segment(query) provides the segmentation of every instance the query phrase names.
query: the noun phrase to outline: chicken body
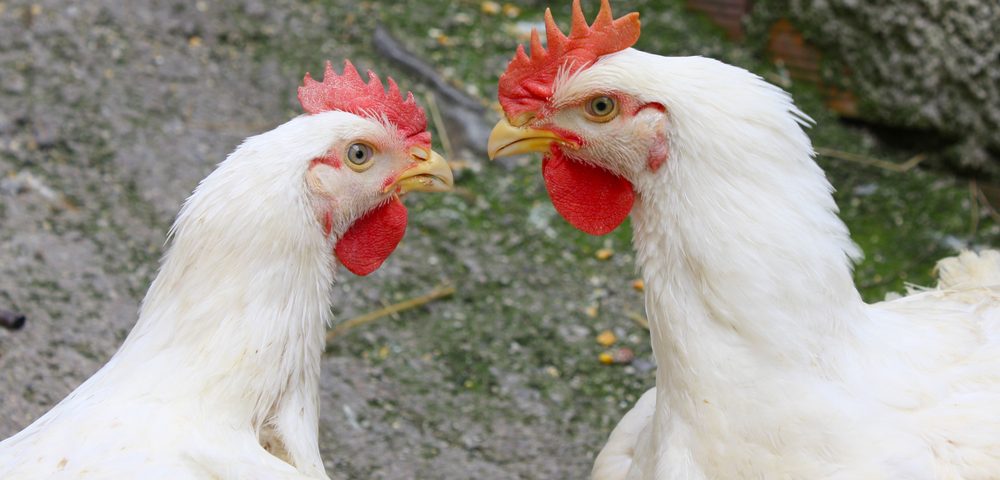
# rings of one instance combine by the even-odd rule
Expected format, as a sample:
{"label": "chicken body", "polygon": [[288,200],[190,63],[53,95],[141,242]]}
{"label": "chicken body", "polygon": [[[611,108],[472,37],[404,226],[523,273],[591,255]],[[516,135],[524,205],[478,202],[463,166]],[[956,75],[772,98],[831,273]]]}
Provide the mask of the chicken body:
{"label": "chicken body", "polygon": [[[786,94],[740,69],[702,58],[668,59],[627,50],[618,61],[634,63],[623,72],[661,64],[660,83],[674,93],[661,97],[671,115],[666,123],[673,148],[662,172],[642,171],[635,179],[634,239],[647,290],[646,306],[658,368],[655,409],[636,439],[634,463],[616,472],[604,473],[604,453],[595,464],[595,479],[801,478],[824,479],[992,479],[1000,469],[1000,255],[992,251],[945,261],[947,277],[939,288],[868,306],[861,300],[851,278],[850,263],[859,253],[836,213],[830,186],[812,159],[811,145],[798,124],[802,117]],[[681,87],[670,82],[685,75],[705,77],[683,83],[693,87],[677,97]],[[694,84],[706,87],[700,97]]]}
{"label": "chicken body", "polygon": [[[326,478],[317,443],[319,361],[330,302],[329,292],[334,268],[331,252],[308,204],[291,192],[300,192],[308,161],[299,161],[302,146],[295,147],[296,124],[317,119],[303,116],[272,132],[250,139],[206,178],[185,205],[175,225],[173,243],[145,299],[138,323],[110,362],[44,416],[23,431],[0,444],[0,478],[133,478],[139,473],[148,478],[241,478],[234,473],[259,469],[296,477]],[[290,444],[296,468],[265,451],[257,437],[267,422]]]}
{"label": "chicken body", "polygon": [[[592,478],[596,480],[705,478],[942,479],[993,479],[1000,465],[996,404],[1000,396],[1000,377],[997,373],[1000,339],[1000,254],[992,250],[978,254],[967,252],[939,263],[958,267],[961,271],[990,270],[991,276],[965,275],[962,283],[950,283],[943,277],[938,287],[863,307],[865,315],[856,319],[853,337],[828,341],[811,366],[777,366],[776,360],[762,361],[707,342],[725,340],[716,336],[690,342],[689,349],[705,349],[704,355],[719,355],[711,366],[689,361],[685,368],[699,368],[696,380],[677,374],[679,358],[658,362],[657,388],[650,389],[616,427],[595,462]],[[664,326],[669,309],[649,305],[651,324]],[[661,343],[653,341],[658,360],[663,359]],[[750,343],[730,341],[743,350]]]}
{"label": "chicken body", "polygon": [[[413,190],[444,190],[451,182],[450,169],[430,149],[424,123],[408,129],[414,136],[401,135],[406,126],[394,125],[378,112],[371,118],[339,109],[302,115],[269,132],[248,139],[210,174],[187,200],[171,232],[172,243],[143,302],[138,322],[120,349],[103,368],[42,417],[16,435],[0,443],[0,478],[5,480],[94,478],[99,479],[327,479],[318,444],[318,380],[336,262],[364,271],[384,260],[402,234],[397,193]],[[393,84],[387,106],[420,113],[418,107],[402,101]],[[362,80],[348,63],[345,82],[332,90],[334,95]],[[362,247],[340,248],[351,235],[362,240]],[[375,260],[367,244],[386,244]],[[379,220],[388,210],[391,221]]]}
{"label": "chicken body", "polygon": [[[646,305],[657,366],[657,385],[624,418],[595,462],[593,479],[666,480],[695,478],[936,479],[992,479],[1000,467],[1000,255],[992,251],[943,260],[941,269],[948,273],[938,288],[871,305],[860,302],[846,277],[837,285],[830,270],[822,277],[823,257],[806,255],[825,246],[800,239],[798,251],[761,231],[757,242],[752,234],[730,231],[720,237],[697,237],[684,243],[685,254],[664,256],[663,243],[689,240],[687,228],[652,212],[640,192],[635,215],[635,238],[647,291]],[[751,228],[747,225],[715,224],[720,231]],[[766,242],[775,243],[769,259]],[[792,233],[783,227],[772,232]],[[673,203],[671,211],[685,208]]]}
{"label": "chicken body", "polygon": [[[814,161],[812,147],[802,128],[808,121],[786,93],[742,69],[701,57],[662,57],[627,48],[582,64],[564,63],[547,91],[535,85],[525,95],[501,82],[501,100],[507,116],[495,129],[490,150],[495,155],[539,151],[545,153],[544,177],[556,209],[581,230],[604,234],[608,225],[592,212],[631,212],[637,260],[645,281],[651,340],[657,364],[656,383],[614,431],[594,466],[594,480],[808,479],[996,479],[1000,467],[1000,256],[993,251],[948,260],[943,264],[955,274],[939,288],[872,305],[863,302],[851,278],[851,264],[861,254],[837,214],[830,184]],[[528,63],[515,59],[508,72]],[[594,27],[588,35],[611,35]]]}

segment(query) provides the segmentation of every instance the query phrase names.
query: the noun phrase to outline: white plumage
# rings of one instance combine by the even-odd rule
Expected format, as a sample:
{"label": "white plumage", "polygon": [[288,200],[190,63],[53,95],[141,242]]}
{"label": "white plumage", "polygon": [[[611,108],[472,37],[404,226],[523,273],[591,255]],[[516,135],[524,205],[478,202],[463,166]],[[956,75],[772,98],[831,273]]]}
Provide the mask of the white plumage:
{"label": "white plumage", "polygon": [[[567,91],[617,79],[630,92],[662,103],[669,114],[666,130],[670,143],[669,161],[658,173],[639,170],[633,178],[638,198],[633,219],[637,259],[646,281],[652,340],[658,368],[655,406],[641,400],[612,437],[595,465],[595,479],[708,479],[715,478],[820,479],[992,479],[1000,474],[1000,255],[993,251],[943,261],[941,287],[869,306],[862,301],[851,279],[851,260],[860,254],[838,216],[827,179],[812,159],[811,144],[801,128],[804,118],[785,93],[743,70],[704,58],[665,58],[630,50],[606,58],[567,83]],[[635,452],[632,463],[616,459],[631,441]],[[634,420],[646,424],[638,434]],[[627,70],[631,79],[616,77]]]}
{"label": "white plumage", "polygon": [[[405,182],[431,180],[424,165],[433,164],[441,182],[451,184],[450,172],[430,150],[408,148],[391,123],[338,111],[297,117],[272,131],[248,139],[206,178],[186,202],[171,232],[172,243],[143,302],[138,322],[120,349],[106,365],[50,411],[21,432],[0,443],[0,476],[3,480],[82,478],[107,479],[327,479],[318,446],[318,379],[335,264],[332,247],[354,220],[394,196]],[[362,172],[310,160],[321,157],[341,156],[358,140],[374,146],[373,166]]]}
{"label": "white plumage", "polygon": [[[544,51],[532,45],[532,64],[520,52],[507,70],[538,68],[533,78],[518,70],[531,89],[501,88],[501,103],[510,110],[491,135],[491,156],[539,150],[548,156],[543,172],[557,209],[584,231],[594,217],[587,212],[606,209],[607,197],[627,206],[633,190],[632,221],[637,260],[646,284],[646,305],[657,366],[656,387],[645,394],[612,433],[593,470],[594,480],[803,479],[1000,479],[1000,254],[991,251],[942,261],[940,287],[872,305],[863,302],[851,278],[852,262],[861,255],[838,216],[830,184],[814,161],[812,146],[802,127],[810,121],[792,102],[789,95],[745,70],[701,57],[663,57],[628,48],[579,67],[568,49]],[[574,2],[574,35],[596,44],[625,35],[630,20],[612,28],[606,0],[596,22],[606,26],[587,31],[578,2]],[[562,53],[567,57],[548,87],[546,63]],[[563,185],[583,185],[616,195],[596,199]],[[601,190],[624,178],[629,184]],[[549,18],[547,36],[557,35]],[[595,115],[594,104],[611,114]]]}

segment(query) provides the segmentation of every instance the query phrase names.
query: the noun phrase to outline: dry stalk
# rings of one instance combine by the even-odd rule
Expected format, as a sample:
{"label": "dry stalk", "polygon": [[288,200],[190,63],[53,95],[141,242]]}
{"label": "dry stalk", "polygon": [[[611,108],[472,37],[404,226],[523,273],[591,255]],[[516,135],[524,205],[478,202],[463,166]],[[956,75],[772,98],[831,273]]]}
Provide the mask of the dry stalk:
{"label": "dry stalk", "polygon": [[906,161],[900,164],[880,159],[838,150],[822,147],[817,147],[813,150],[819,155],[876,167],[898,173],[904,173],[914,168],[927,158],[926,154],[922,153],[915,155]]}
{"label": "dry stalk", "polygon": [[372,322],[386,316],[394,315],[400,312],[415,308],[431,302],[454,294],[456,290],[454,286],[448,285],[441,285],[426,294],[396,303],[340,323],[329,330],[326,335],[327,346],[336,338],[343,335],[352,329]]}

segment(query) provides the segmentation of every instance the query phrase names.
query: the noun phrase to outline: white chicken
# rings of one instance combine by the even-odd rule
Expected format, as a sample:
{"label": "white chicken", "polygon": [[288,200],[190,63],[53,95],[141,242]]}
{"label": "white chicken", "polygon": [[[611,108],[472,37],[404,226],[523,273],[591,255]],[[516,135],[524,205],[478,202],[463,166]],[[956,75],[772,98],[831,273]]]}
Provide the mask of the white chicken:
{"label": "white chicken", "polygon": [[630,48],[639,37],[638,13],[614,20],[605,0],[593,25],[588,25],[575,0],[571,34],[565,37],[546,12],[547,50],[533,34],[530,58],[521,47],[500,80],[499,95],[505,114],[490,136],[491,157],[542,151],[544,180],[557,211],[582,231],[599,235],[611,231],[631,213],[637,259],[646,283],[646,305],[657,366],[656,384],[624,418],[595,462],[594,480],[805,479],[1000,479],[1000,254],[991,251],[942,260],[940,287],[882,303],[864,304],[851,278],[852,261],[860,255],[837,211],[827,179],[814,161],[812,147],[802,128],[809,120],[784,92],[743,69],[702,57],[662,57]]}
{"label": "white chicken", "polygon": [[390,78],[388,91],[372,72],[367,85],[348,61],[341,76],[327,64],[322,83],[307,76],[298,96],[306,113],[264,134],[249,138],[202,181],[183,207],[171,231],[171,245],[144,300],[137,323],[118,352],[99,371],[36,422],[0,444],[0,476],[3,480],[81,478],[108,479],[327,479],[318,445],[318,380],[336,259],[356,274],[369,274],[385,260],[403,236],[407,216],[398,196],[409,191],[442,191],[452,186],[452,174],[446,162],[431,150],[425,115],[410,95],[404,99]]}

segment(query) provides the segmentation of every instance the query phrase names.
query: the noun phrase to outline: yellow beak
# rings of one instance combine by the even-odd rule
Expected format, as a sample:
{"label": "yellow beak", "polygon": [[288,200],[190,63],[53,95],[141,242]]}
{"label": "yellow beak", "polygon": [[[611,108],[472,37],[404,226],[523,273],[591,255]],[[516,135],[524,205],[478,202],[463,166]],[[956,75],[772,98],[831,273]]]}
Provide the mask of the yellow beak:
{"label": "yellow beak", "polygon": [[384,193],[398,188],[399,193],[407,193],[412,191],[431,192],[439,192],[452,190],[453,184],[453,174],[448,164],[442,156],[431,150],[415,147],[409,151],[414,161],[413,165],[401,173],[395,183],[386,187]]}
{"label": "yellow beak", "polygon": [[497,158],[533,152],[540,152],[545,153],[549,152],[552,144],[556,143],[574,148],[579,148],[576,144],[551,131],[526,127],[515,127],[504,117],[494,127],[488,140],[488,155],[491,160]]}

